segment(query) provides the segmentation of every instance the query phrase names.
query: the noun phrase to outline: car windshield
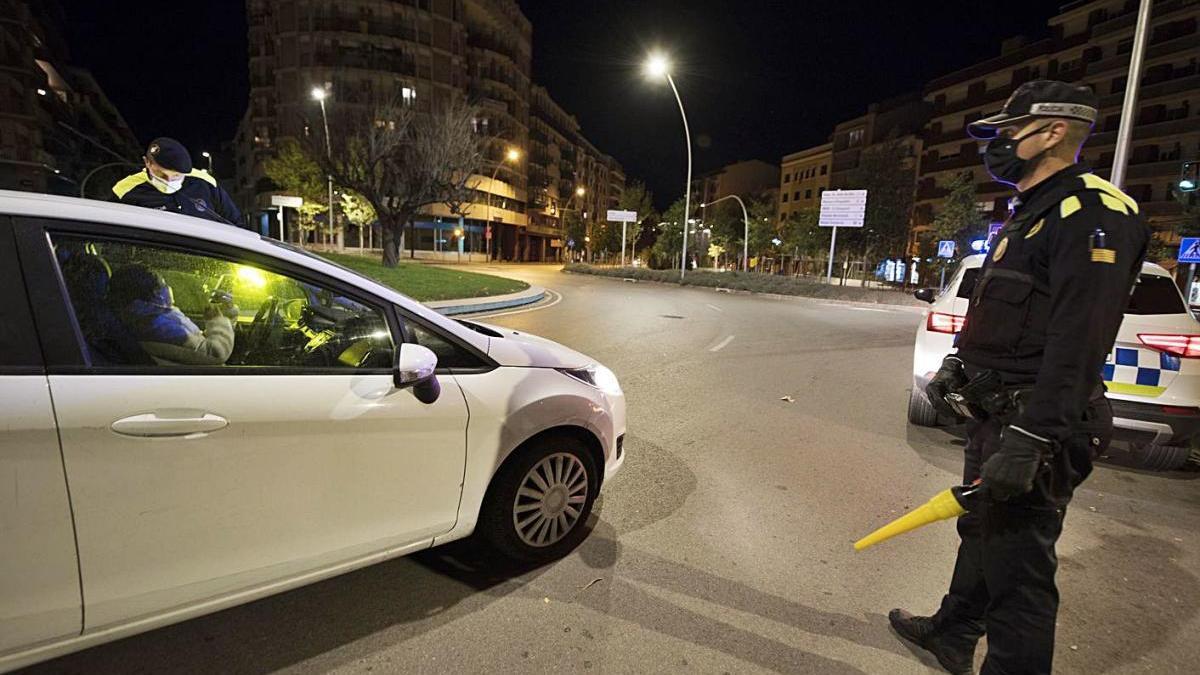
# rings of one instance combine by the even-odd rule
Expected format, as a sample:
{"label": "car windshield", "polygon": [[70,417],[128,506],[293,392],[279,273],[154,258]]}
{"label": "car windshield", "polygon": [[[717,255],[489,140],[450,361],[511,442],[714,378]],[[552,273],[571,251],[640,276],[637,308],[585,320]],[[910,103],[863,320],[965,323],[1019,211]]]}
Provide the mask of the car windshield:
{"label": "car windshield", "polygon": [[1126,314],[1133,315],[1160,315],[1183,314],[1187,311],[1182,298],[1174,282],[1170,277],[1147,274],[1142,274],[1132,294]]}

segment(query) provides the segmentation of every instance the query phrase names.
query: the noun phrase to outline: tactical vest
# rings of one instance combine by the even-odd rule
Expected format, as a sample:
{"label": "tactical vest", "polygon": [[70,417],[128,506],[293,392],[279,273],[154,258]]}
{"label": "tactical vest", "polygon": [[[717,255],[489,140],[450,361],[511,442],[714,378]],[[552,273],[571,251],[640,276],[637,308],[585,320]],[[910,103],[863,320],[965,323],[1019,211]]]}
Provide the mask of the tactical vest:
{"label": "tactical vest", "polygon": [[[1036,375],[1046,343],[1046,333],[1051,310],[1051,299],[1049,291],[1050,237],[1046,231],[1048,219],[1064,220],[1083,208],[1085,203],[1136,214],[1137,203],[1109,183],[1091,174],[1068,169],[1035,192],[1030,201],[1018,207],[994,239],[973,291],[965,324],[955,343],[961,355],[970,362],[972,355],[983,365],[994,368],[1003,363],[1003,370],[1022,375]],[[1104,230],[1097,228],[1092,237],[1094,250],[1104,250]]]}

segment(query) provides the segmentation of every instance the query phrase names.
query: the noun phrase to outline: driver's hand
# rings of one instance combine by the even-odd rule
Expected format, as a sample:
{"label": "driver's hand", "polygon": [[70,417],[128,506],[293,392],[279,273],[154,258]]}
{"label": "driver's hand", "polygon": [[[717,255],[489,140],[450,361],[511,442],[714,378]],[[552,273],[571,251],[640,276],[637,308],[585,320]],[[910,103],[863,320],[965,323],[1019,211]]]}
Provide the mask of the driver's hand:
{"label": "driver's hand", "polygon": [[218,316],[223,315],[232,322],[236,322],[240,314],[239,308],[232,302],[226,303],[211,303],[205,308],[204,315],[204,319],[210,319]]}

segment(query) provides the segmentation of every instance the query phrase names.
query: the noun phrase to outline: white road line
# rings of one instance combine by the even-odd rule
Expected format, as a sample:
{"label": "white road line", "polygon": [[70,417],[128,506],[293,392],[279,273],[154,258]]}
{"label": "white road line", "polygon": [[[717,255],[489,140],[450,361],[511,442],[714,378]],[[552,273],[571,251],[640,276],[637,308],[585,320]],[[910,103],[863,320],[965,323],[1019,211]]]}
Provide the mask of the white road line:
{"label": "white road line", "polygon": [[893,313],[897,310],[890,309],[865,307],[844,304],[842,303],[820,303],[822,306],[839,308],[848,310],[877,312],[888,313]]}
{"label": "white road line", "polygon": [[554,306],[563,300],[563,294],[547,289],[546,293],[554,298],[549,303],[523,309],[491,313],[479,314],[466,314],[461,316],[467,318],[476,319],[500,317],[525,313],[542,310]]}
{"label": "white road line", "polygon": [[724,310],[717,306],[711,304],[707,304],[707,306],[715,311],[719,312],[723,312]]}
{"label": "white road line", "polygon": [[733,335],[729,335],[723,340],[719,343],[708,350],[711,352],[715,352],[719,351],[725,347],[734,340],[735,336]]}

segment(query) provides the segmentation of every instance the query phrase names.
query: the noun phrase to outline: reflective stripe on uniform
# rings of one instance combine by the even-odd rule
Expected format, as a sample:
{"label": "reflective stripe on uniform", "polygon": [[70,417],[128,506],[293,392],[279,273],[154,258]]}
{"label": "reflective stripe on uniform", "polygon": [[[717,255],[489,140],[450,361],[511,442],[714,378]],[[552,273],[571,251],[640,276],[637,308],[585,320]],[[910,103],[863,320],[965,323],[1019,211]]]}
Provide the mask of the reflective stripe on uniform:
{"label": "reflective stripe on uniform", "polygon": [[217,184],[216,179],[206,171],[202,169],[195,169],[186,176],[202,179],[216,188]]}
{"label": "reflective stripe on uniform", "polygon": [[1110,182],[1090,173],[1083,173],[1080,177],[1089,189],[1098,190],[1104,194],[1121,201],[1129,209],[1126,212],[1138,213],[1138,206],[1135,200],[1122,191]]}
{"label": "reflective stripe on uniform", "polygon": [[123,198],[129,191],[138,186],[149,181],[146,171],[142,170],[137,173],[130,175],[119,181],[113,186],[112,190],[118,199]]}
{"label": "reflective stripe on uniform", "polygon": [[1108,208],[1124,215],[1129,215],[1129,210],[1125,202],[1105,192],[1101,192],[1099,196],[1102,204]]}
{"label": "reflective stripe on uniform", "polygon": [[1082,208],[1082,204],[1080,200],[1077,196],[1072,195],[1063,200],[1060,205],[1060,215],[1063,220],[1067,218]]}

